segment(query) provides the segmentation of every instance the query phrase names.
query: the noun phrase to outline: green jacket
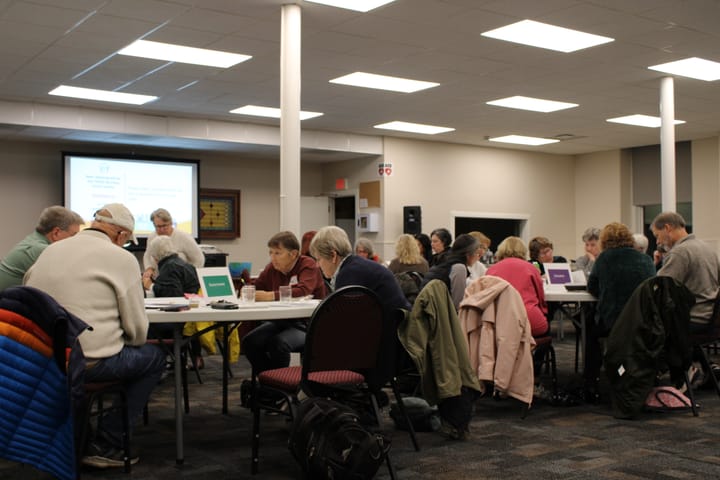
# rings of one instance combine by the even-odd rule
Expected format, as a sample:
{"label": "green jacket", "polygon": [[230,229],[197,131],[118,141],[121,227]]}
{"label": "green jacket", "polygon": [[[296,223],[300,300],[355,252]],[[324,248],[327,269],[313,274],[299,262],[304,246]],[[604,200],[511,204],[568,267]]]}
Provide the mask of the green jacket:
{"label": "green jacket", "polygon": [[470,365],[467,341],[460,327],[455,308],[445,284],[439,280],[432,280],[422,290],[415,301],[412,309],[398,328],[398,334],[401,342],[414,362],[422,378],[423,395],[430,405],[436,404],[441,400],[460,395],[462,385],[479,391],[481,387],[477,378]]}

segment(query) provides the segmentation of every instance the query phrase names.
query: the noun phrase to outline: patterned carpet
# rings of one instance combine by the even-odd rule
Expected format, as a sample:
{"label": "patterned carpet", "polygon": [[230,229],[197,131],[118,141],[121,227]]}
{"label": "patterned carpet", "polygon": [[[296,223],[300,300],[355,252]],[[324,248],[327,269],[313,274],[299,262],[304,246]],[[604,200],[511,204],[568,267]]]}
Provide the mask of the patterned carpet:
{"label": "patterned carpet", "polygon": [[[414,452],[407,433],[394,430],[391,454],[399,479],[457,480],[462,479],[611,479],[615,480],[720,478],[720,399],[713,390],[699,390],[696,395],[701,407],[700,417],[693,417],[691,413],[645,414],[633,421],[614,419],[607,403],[557,407],[537,401],[525,419],[520,419],[520,407],[511,401],[481,400],[471,425],[471,438],[466,441],[450,441],[435,433],[418,433],[421,452]],[[156,389],[150,407],[149,425],[137,427],[134,443],[142,457],[129,476],[118,470],[82,470],[83,478],[91,480],[170,480],[249,479],[251,413],[239,405],[239,384],[249,371],[243,358],[233,369],[235,375],[230,384],[230,415],[221,415],[220,361],[219,357],[207,357],[201,384],[190,374],[191,412],[185,420],[186,463],[178,467],[174,460],[173,386],[168,379]],[[301,478],[300,472],[287,447],[288,422],[282,417],[264,415],[259,478],[273,480]],[[555,340],[561,386],[578,383],[573,369],[575,341],[572,332],[567,332],[564,341]],[[29,467],[0,461],[0,479],[43,480],[49,477]],[[390,478],[384,466],[378,473],[377,479]],[[392,421],[387,417],[386,427],[392,430]]]}

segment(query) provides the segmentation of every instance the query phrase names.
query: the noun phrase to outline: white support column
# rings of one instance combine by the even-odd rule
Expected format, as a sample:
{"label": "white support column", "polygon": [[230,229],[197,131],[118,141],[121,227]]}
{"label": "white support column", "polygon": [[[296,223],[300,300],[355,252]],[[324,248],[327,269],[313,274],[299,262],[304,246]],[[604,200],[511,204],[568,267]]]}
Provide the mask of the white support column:
{"label": "white support column", "polygon": [[300,131],[301,79],[301,6],[294,4],[282,5],[281,39],[281,79],[280,106],[281,110],[280,133],[281,137],[280,148],[280,231],[288,230],[300,235],[300,156]]}
{"label": "white support column", "polygon": [[674,104],[674,83],[672,77],[663,77],[661,81],[660,110],[661,124],[661,189],[662,211],[676,211],[677,206],[676,195],[675,157]]}

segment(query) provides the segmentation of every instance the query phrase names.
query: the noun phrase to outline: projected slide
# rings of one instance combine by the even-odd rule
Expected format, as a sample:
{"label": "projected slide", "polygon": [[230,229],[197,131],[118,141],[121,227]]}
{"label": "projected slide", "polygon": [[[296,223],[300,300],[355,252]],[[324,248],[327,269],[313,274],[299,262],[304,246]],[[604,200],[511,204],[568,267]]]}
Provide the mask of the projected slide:
{"label": "projected slide", "polygon": [[161,207],[167,209],[171,214],[176,228],[188,232],[197,238],[197,163],[191,163],[139,160],[128,160],[98,157],[86,157],[67,155],[65,166],[66,205],[89,222],[96,210],[106,203],[117,202],[125,204],[135,216],[137,234],[146,235],[154,230],[150,217],[151,211]]}

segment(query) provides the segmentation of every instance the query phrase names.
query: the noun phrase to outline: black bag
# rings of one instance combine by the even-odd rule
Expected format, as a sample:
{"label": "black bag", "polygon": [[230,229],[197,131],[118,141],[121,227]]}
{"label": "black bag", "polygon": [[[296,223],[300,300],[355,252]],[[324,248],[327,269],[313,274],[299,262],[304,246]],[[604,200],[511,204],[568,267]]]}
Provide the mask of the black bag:
{"label": "black bag", "polygon": [[311,397],[303,401],[298,407],[296,416],[289,436],[289,449],[302,468],[308,479],[361,480],[373,478],[389,451],[391,441],[383,435],[372,433],[360,424],[357,414],[348,407],[333,400],[320,397]]}

